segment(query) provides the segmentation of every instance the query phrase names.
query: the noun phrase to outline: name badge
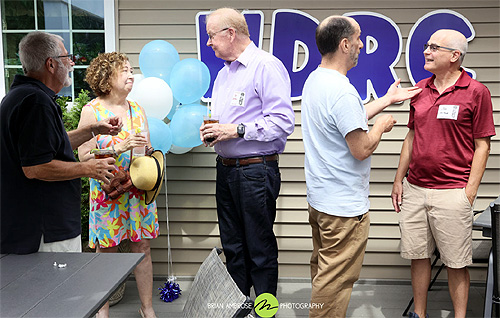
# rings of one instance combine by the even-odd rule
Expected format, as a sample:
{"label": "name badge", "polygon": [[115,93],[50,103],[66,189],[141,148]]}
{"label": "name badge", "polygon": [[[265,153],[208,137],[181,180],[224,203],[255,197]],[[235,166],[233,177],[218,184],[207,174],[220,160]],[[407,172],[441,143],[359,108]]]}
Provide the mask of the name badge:
{"label": "name badge", "polygon": [[440,105],[438,110],[437,119],[450,119],[457,120],[458,116],[459,109],[459,105]]}
{"label": "name badge", "polygon": [[239,106],[244,107],[245,97],[245,92],[237,91],[235,91],[233,95],[232,99],[230,103],[230,106]]}

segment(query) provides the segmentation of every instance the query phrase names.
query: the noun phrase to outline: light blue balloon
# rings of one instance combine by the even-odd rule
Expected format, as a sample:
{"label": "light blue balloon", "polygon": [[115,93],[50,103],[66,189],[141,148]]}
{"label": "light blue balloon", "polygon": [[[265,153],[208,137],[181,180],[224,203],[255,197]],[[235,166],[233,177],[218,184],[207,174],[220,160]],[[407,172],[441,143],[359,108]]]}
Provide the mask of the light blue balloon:
{"label": "light blue balloon", "polygon": [[199,101],[203,95],[207,92],[210,84],[210,73],[208,68],[205,63],[193,58],[187,58],[174,65],[170,75],[170,86],[174,96],[181,104],[190,104]]}
{"label": "light blue balloon", "polygon": [[139,65],[142,73],[146,77],[155,77],[163,79],[168,84],[170,84],[170,76],[174,65],[180,61],[179,54],[173,45],[166,41],[160,40],[155,40],[146,44],[142,49],[139,56]]}
{"label": "light blue balloon", "polygon": [[170,111],[167,115],[167,118],[170,120],[172,120],[174,113],[175,115],[176,110],[183,106],[180,104],[174,97],[173,105]]}
{"label": "light blue balloon", "polygon": [[147,118],[149,127],[149,131],[151,142],[152,147],[156,150],[161,150],[165,154],[167,154],[171,147],[172,143],[172,135],[170,127],[166,123],[161,120],[157,118],[148,116]]}
{"label": "light blue balloon", "polygon": [[203,122],[203,117],[207,112],[207,107],[199,105],[185,105],[176,111],[170,123],[170,127],[172,134],[172,144],[181,147],[195,147],[201,145],[202,143],[199,130]]}
{"label": "light blue balloon", "polygon": [[192,147],[183,147],[175,146],[173,143],[172,146],[170,150],[170,153],[177,154],[184,154],[192,150]]}

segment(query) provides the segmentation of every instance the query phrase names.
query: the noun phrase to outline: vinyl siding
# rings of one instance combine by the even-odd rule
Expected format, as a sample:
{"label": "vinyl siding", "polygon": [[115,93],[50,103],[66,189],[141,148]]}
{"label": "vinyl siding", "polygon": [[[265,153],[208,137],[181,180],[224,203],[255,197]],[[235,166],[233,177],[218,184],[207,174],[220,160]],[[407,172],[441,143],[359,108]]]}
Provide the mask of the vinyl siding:
{"label": "vinyl siding", "polygon": [[[127,54],[138,74],[139,70],[138,57],[142,47],[150,41],[160,39],[168,41],[176,47],[181,58],[197,58],[195,19],[196,13],[226,6],[251,10],[261,10],[264,14],[264,34],[263,49],[268,51],[272,14],[275,9],[294,9],[304,11],[321,21],[329,15],[357,11],[370,11],[382,14],[392,19],[400,28],[403,39],[403,51],[395,70],[405,87],[410,85],[405,65],[405,46],[410,29],[417,20],[425,14],[436,9],[448,9],[456,11],[468,18],[476,32],[476,37],[469,45],[469,50],[464,65],[476,71],[478,80],[487,86],[492,93],[495,123],[498,134],[500,121],[500,5],[498,1],[412,1],[408,0],[390,1],[244,1],[240,0],[216,1],[189,0],[177,1],[143,0],[139,1],[117,0],[117,49]],[[168,214],[170,227],[173,267],[173,274],[180,276],[194,276],[201,263],[213,246],[220,246],[215,203],[215,154],[211,148],[198,147],[183,155],[167,154],[167,164]],[[386,111],[394,116],[398,122],[392,131],[384,136],[372,159],[372,167],[370,183],[371,227],[361,278],[396,279],[410,279],[409,261],[402,259],[399,254],[399,237],[398,216],[392,209],[390,194],[402,143],[407,131],[409,104],[406,102],[399,106],[389,106]],[[279,247],[279,263],[280,277],[309,277],[309,259],[312,248],[310,227],[308,221],[305,180],[303,167],[304,153],[301,130],[300,101],[293,103],[296,119],[295,132],[290,136],[285,151],[280,157],[282,183],[275,225],[275,230]],[[500,194],[500,138],[496,135],[492,140],[490,157],[476,203],[476,210],[481,210]],[[164,276],[168,275],[167,232],[166,220],[167,204],[164,187],[158,199],[161,237],[152,241],[152,251],[154,275]],[[484,280],[486,273],[482,265],[472,265],[471,280]],[[481,232],[474,231],[474,239],[482,239]]]}

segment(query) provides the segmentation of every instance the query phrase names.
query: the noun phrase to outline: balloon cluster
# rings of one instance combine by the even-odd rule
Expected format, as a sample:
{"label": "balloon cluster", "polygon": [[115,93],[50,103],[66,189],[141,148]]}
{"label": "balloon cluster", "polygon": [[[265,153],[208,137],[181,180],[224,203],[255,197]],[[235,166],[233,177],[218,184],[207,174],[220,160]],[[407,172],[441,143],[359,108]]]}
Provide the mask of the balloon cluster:
{"label": "balloon cluster", "polygon": [[[148,119],[151,142],[153,147],[166,153],[171,152],[177,154],[183,154],[202,143],[199,137],[199,128],[203,121],[203,115],[207,113],[207,107],[199,104],[201,98],[209,88],[210,82],[210,73],[208,67],[202,62],[193,58],[188,58],[181,61],[178,53],[172,44],[162,40],[155,40],[146,44],[142,49],[139,56],[139,64],[142,74],[134,74],[134,87],[127,98],[135,101],[144,108]],[[165,117],[170,121],[169,126],[164,122]]]}

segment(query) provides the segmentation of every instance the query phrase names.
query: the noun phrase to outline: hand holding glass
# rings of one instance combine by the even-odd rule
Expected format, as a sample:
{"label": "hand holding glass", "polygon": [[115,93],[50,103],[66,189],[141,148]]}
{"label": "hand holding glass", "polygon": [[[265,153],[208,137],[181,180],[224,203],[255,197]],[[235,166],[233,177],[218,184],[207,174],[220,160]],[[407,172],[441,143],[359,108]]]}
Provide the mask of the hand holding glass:
{"label": "hand holding glass", "polygon": [[[133,156],[137,156],[136,157],[145,155],[145,152],[146,146],[142,146],[140,147],[135,147],[133,150]],[[142,128],[137,128],[134,133],[137,135],[144,136],[146,139],[146,143],[148,140],[148,132],[146,129]]]}
{"label": "hand holding glass", "polygon": [[[210,124],[219,123],[219,121],[218,116],[211,115],[213,116],[204,115],[204,125]],[[208,143],[210,143],[214,141],[216,139],[213,137],[209,138],[205,138],[205,141]]]}

